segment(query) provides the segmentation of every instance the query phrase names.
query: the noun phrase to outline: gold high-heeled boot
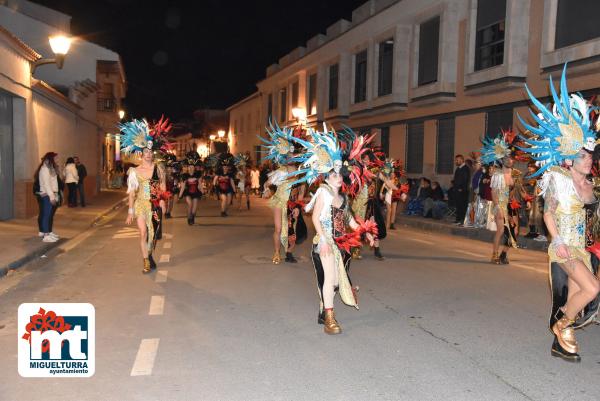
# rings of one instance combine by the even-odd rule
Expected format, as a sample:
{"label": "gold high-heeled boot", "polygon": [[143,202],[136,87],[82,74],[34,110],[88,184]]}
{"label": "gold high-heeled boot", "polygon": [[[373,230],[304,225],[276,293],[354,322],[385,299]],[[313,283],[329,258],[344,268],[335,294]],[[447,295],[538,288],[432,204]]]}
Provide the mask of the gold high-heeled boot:
{"label": "gold high-heeled boot", "polygon": [[151,270],[151,266],[149,258],[144,258],[144,267],[142,271],[145,274],[150,272]]}
{"label": "gold high-heeled boot", "polygon": [[333,309],[326,309],[324,312],[324,332],[331,335],[340,334],[342,330],[335,318],[335,315]]}
{"label": "gold high-heeled boot", "polygon": [[496,264],[501,264],[500,258],[498,252],[493,252],[491,260],[491,263]]}
{"label": "gold high-heeled boot", "polygon": [[571,320],[565,316],[564,316],[554,324],[552,328],[553,333],[555,334],[560,345],[563,349],[570,353],[575,354],[579,352],[579,348],[575,336],[574,329],[572,326],[575,320]]}
{"label": "gold high-heeled boot", "polygon": [[272,259],[272,263],[277,265],[281,263],[281,259],[279,250],[275,251]]}

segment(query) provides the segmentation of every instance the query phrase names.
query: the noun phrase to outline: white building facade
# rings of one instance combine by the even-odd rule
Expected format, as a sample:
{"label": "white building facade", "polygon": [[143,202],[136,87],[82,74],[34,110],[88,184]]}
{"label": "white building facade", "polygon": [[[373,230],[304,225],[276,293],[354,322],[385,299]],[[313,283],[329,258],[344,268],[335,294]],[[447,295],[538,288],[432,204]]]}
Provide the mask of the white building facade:
{"label": "white building facade", "polygon": [[[123,69],[118,54],[83,40],[76,40],[65,59],[64,69],[60,70],[54,65],[43,65],[33,72],[35,62],[43,57],[53,57],[48,42],[48,36],[59,34],[69,35],[70,17],[66,15],[27,1],[0,1],[0,106],[1,145],[0,150],[0,185],[3,189],[0,193],[0,220],[35,215],[37,206],[33,192],[33,176],[42,156],[49,151],[57,152],[62,163],[67,157],[78,155],[87,168],[86,191],[89,196],[98,192],[103,180],[103,172],[108,161],[116,157],[114,141],[121,99],[125,96],[126,84]],[[111,93],[112,104],[107,108],[102,102],[104,91],[109,89]],[[108,154],[106,150],[112,140],[112,153]]]}
{"label": "white building facade", "polygon": [[[548,74],[558,77],[565,62],[569,62],[569,89],[589,96],[600,91],[600,29],[591,10],[597,8],[597,1],[581,0],[576,7],[568,0],[372,0],[353,11],[351,21],[341,20],[327,28],[325,34],[318,34],[267,68],[266,78],[259,82],[252,113],[260,113],[262,127],[271,118],[281,124],[291,125],[296,123],[291,111],[296,107],[305,109],[309,126],[324,122],[340,129],[344,124],[360,132],[378,130],[380,146],[392,157],[404,161],[409,177],[426,176],[447,185],[452,177],[454,154],[466,155],[480,147],[481,136],[498,134],[501,128],[518,130],[517,114],[527,118],[528,101],[524,89],[525,83],[540,99],[549,97]],[[230,108],[230,131],[233,137],[246,137],[241,151],[252,151],[260,142],[250,140],[254,133],[240,123],[239,109],[249,107],[243,100]]]}

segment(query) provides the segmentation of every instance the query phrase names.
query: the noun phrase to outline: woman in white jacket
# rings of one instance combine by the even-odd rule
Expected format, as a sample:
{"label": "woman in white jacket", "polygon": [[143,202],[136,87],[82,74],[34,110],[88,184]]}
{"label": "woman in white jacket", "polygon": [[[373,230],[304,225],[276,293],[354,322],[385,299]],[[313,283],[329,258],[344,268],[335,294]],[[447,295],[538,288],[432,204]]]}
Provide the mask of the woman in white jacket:
{"label": "woman in white jacket", "polygon": [[41,231],[44,242],[56,242],[59,237],[52,232],[53,217],[59,200],[58,175],[58,167],[55,160],[57,154],[53,152],[48,152],[43,158],[36,172],[36,177],[39,184],[39,191],[36,192],[40,197],[40,213]]}
{"label": "woman in white jacket", "polygon": [[67,185],[69,191],[68,194],[68,207],[77,207],[77,187],[79,180],[77,169],[73,158],[69,157],[66,162],[65,171],[65,182]]}

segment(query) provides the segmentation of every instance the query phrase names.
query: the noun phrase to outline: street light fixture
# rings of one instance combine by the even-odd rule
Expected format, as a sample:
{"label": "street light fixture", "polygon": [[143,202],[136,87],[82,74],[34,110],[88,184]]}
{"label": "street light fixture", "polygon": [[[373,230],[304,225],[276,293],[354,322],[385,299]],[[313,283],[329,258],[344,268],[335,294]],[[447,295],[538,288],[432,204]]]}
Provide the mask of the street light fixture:
{"label": "street light fixture", "polygon": [[294,107],[292,110],[292,114],[295,119],[299,122],[301,121],[305,121],[307,116],[305,108],[298,107]]}
{"label": "street light fixture", "polygon": [[217,137],[213,134],[209,136],[209,139],[212,141],[214,141],[216,138]]}
{"label": "street light fixture", "polygon": [[123,120],[121,119],[123,119],[125,115],[125,111],[123,110],[119,110],[118,113],[119,119]]}
{"label": "street light fixture", "polygon": [[34,62],[32,68],[32,75],[40,65],[49,64],[56,64],[58,69],[62,69],[64,62],[65,57],[69,51],[72,39],[63,35],[58,35],[49,37],[50,46],[52,50],[55,55],[55,58],[43,58]]}
{"label": "street light fixture", "polygon": [[218,133],[217,131],[219,138],[224,138],[225,134],[225,131],[223,130],[218,130]]}

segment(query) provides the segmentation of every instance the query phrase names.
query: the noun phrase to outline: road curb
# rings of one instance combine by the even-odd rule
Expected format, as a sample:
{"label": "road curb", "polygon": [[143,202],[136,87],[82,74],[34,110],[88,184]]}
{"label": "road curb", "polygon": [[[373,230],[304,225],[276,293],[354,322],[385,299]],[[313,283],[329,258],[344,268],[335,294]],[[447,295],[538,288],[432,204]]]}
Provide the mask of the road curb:
{"label": "road curb", "polygon": [[[444,222],[439,221],[416,216],[397,216],[395,224],[418,229],[425,231],[441,233],[457,236],[465,237],[471,239],[492,243],[495,232],[486,229],[478,228],[468,228],[455,226]],[[547,252],[548,243],[535,241],[531,239],[520,236],[517,240],[519,248],[543,252]]]}
{"label": "road curb", "polygon": [[[32,251],[24,256],[4,266],[0,267],[0,278],[1,278],[7,275],[9,271],[18,269],[39,258],[53,249],[61,245],[65,244],[71,240],[62,239],[56,242],[45,244],[41,247]],[[109,207],[96,214],[89,226],[81,231],[72,238],[73,239],[96,225],[108,214],[119,208],[127,201],[127,197],[126,197],[116,202]]]}

